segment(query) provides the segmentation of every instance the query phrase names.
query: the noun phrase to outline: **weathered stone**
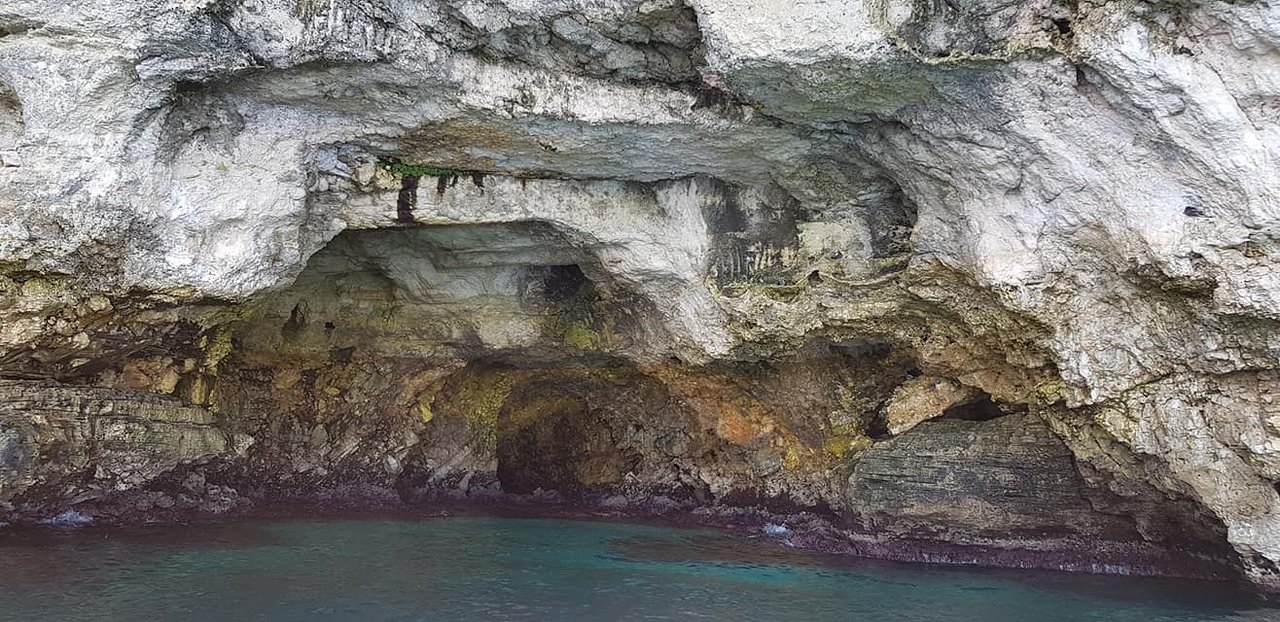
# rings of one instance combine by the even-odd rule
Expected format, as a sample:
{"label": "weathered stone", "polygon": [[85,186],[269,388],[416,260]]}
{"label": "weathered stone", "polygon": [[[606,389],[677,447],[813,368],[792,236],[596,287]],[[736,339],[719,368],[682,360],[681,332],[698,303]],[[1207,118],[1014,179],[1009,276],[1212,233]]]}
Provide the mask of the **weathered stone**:
{"label": "weathered stone", "polygon": [[1046,425],[1033,415],[1012,415],[982,422],[948,419],[924,422],[902,436],[879,443],[862,453],[848,484],[849,503],[867,526],[907,533],[914,531],[945,531],[944,540],[955,541],[1003,531],[1023,532],[1031,539],[1038,530],[1057,536],[1064,533],[1081,538],[1107,538],[1126,531],[1122,518],[1096,514],[1083,496],[1084,484],[1072,465],[1072,453]]}
{"label": "weathered stone", "polygon": [[181,463],[217,455],[228,450],[227,438],[214,424],[213,413],[175,400],[105,389],[68,387],[36,382],[0,381],[0,502],[16,505],[19,512],[37,515],[61,510],[65,505],[144,486]]}
{"label": "weathered stone", "polygon": [[903,433],[922,422],[942,415],[947,409],[981,399],[981,392],[945,378],[922,376],[903,382],[894,392],[885,408],[885,416],[888,432],[895,435]]}
{"label": "weathered stone", "polygon": [[1146,498],[1144,507],[1128,507],[1126,512],[1099,512],[1116,494],[1091,487],[1075,468],[1073,453],[1037,415],[1011,414],[982,422],[947,418],[923,422],[909,432],[876,445],[862,453],[848,483],[846,504],[857,521],[859,530],[910,540],[1006,550],[1036,550],[1065,564],[1092,566],[1159,563],[1152,560],[1177,559],[1174,563],[1192,566],[1211,559],[1224,566],[1232,555],[1211,522],[1185,522],[1185,532],[1160,534],[1135,528],[1134,516],[1168,511],[1157,497]]}

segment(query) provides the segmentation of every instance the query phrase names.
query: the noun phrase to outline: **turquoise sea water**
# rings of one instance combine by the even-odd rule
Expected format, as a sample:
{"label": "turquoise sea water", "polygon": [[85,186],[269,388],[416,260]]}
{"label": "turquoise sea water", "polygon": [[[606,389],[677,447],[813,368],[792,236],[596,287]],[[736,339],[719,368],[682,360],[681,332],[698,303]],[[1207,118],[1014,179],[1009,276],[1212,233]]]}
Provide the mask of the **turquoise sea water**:
{"label": "turquoise sea water", "polygon": [[0,533],[0,620],[62,621],[347,620],[353,621],[658,620],[1063,622],[1068,621],[1146,622],[1280,620],[1280,610],[1266,608],[1216,584],[1046,573],[1031,573],[875,562],[806,554],[769,542],[696,530],[568,520],[460,517],[416,520],[348,520],[274,521],[115,530],[86,529],[62,534]]}

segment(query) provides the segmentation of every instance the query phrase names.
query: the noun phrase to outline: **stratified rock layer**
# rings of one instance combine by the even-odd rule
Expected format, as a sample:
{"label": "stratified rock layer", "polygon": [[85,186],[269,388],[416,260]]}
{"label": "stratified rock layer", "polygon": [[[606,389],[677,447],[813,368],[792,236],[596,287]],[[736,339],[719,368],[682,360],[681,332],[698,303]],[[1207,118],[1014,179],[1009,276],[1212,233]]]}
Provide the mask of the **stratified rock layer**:
{"label": "stratified rock layer", "polygon": [[[302,498],[354,505],[516,492],[690,509],[762,507],[818,515],[863,553],[892,555],[890,541],[990,547],[989,562],[1026,565],[1010,551],[1042,554],[1046,565],[1083,568],[1125,560],[1156,572],[1162,552],[1187,551],[1210,567],[1229,561],[1261,587],[1280,590],[1280,417],[1273,397],[1280,389],[1277,153],[1280,149],[1280,7],[1270,1],[973,2],[698,0],[608,1],[258,0],[10,2],[0,9],[0,371],[0,501],[9,520],[44,520],[70,509],[125,521],[158,511],[226,511],[256,501]],[[1064,558],[1080,539],[1116,544],[1107,560]]]}
{"label": "stratified rock layer", "polygon": [[212,412],[174,399],[101,388],[73,388],[44,383],[0,380],[0,482],[0,506],[11,512],[39,514],[45,508],[71,505],[118,491],[144,487],[177,466],[229,452],[229,438],[215,426]]}

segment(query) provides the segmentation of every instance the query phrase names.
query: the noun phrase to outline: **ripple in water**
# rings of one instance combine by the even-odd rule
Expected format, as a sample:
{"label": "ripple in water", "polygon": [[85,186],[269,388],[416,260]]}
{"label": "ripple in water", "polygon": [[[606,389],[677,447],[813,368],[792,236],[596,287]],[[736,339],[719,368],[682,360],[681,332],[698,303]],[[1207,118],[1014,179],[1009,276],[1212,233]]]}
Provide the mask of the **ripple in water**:
{"label": "ripple in water", "polygon": [[766,543],[709,532],[623,524],[564,520],[462,517],[416,521],[374,520],[283,521],[119,530],[88,529],[62,534],[7,533],[0,537],[0,618],[7,620],[235,620],[300,621],[682,620],[974,622],[1028,621],[1241,622],[1280,620],[1280,610],[1267,609],[1239,593],[1215,584],[1132,578],[985,570],[874,562],[804,553]]}

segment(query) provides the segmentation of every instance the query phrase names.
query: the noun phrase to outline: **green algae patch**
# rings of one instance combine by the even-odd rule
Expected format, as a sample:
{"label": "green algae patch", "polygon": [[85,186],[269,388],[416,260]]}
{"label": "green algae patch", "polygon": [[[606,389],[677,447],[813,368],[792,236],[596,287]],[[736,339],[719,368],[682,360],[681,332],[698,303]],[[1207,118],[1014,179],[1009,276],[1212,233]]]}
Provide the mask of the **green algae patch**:
{"label": "green algae patch", "polygon": [[499,415],[517,381],[516,374],[500,371],[463,371],[423,414],[427,420],[426,412],[432,412],[430,419],[448,414],[462,419],[472,431],[474,444],[496,452],[498,421]]}
{"label": "green algae patch", "polygon": [[205,369],[212,371],[217,369],[218,365],[234,350],[233,335],[236,328],[231,324],[221,324],[216,327],[211,334],[207,334],[200,339],[199,348],[205,355]]}
{"label": "green algae patch", "polygon": [[603,298],[594,283],[586,281],[569,298],[555,307],[549,316],[545,332],[550,341],[561,344],[572,349],[582,351],[597,351],[606,350],[620,344],[624,338],[616,332],[616,322],[610,313],[608,301]]}
{"label": "green algae patch", "polygon": [[562,342],[569,347],[580,350],[591,350],[602,349],[607,343],[605,336],[587,326],[581,325],[572,325],[567,328],[562,338]]}
{"label": "green algae patch", "polygon": [[840,434],[829,437],[823,444],[824,451],[833,459],[842,460],[868,448],[875,442],[864,434],[857,434]]}
{"label": "green algae patch", "polygon": [[425,398],[418,401],[417,406],[420,415],[424,425],[430,423],[434,417],[435,414],[431,406],[431,400]]}
{"label": "green algae patch", "polygon": [[421,177],[425,176],[436,177],[454,177],[458,176],[469,175],[472,171],[466,171],[444,168],[422,165],[407,164],[399,161],[390,161],[381,163],[383,167],[393,174],[402,177]]}
{"label": "green algae patch", "polygon": [[1035,394],[1040,403],[1044,405],[1051,405],[1064,400],[1065,398],[1064,394],[1065,386],[1063,382],[1059,380],[1043,382],[1035,387]]}
{"label": "green algae patch", "polygon": [[[456,185],[457,180],[461,178],[470,178],[473,184],[479,188],[484,188],[485,172],[477,170],[457,169],[427,165],[406,163],[396,159],[380,160],[380,166],[395,177],[404,180],[415,180],[422,177],[430,177],[438,179],[437,190],[440,194],[447,188]],[[416,182],[414,188],[416,192]]]}
{"label": "green algae patch", "polygon": [[788,284],[774,284],[755,282],[737,282],[725,284],[718,289],[723,296],[730,298],[764,299],[788,304],[796,302],[806,295],[809,290],[809,286],[803,282]]}

